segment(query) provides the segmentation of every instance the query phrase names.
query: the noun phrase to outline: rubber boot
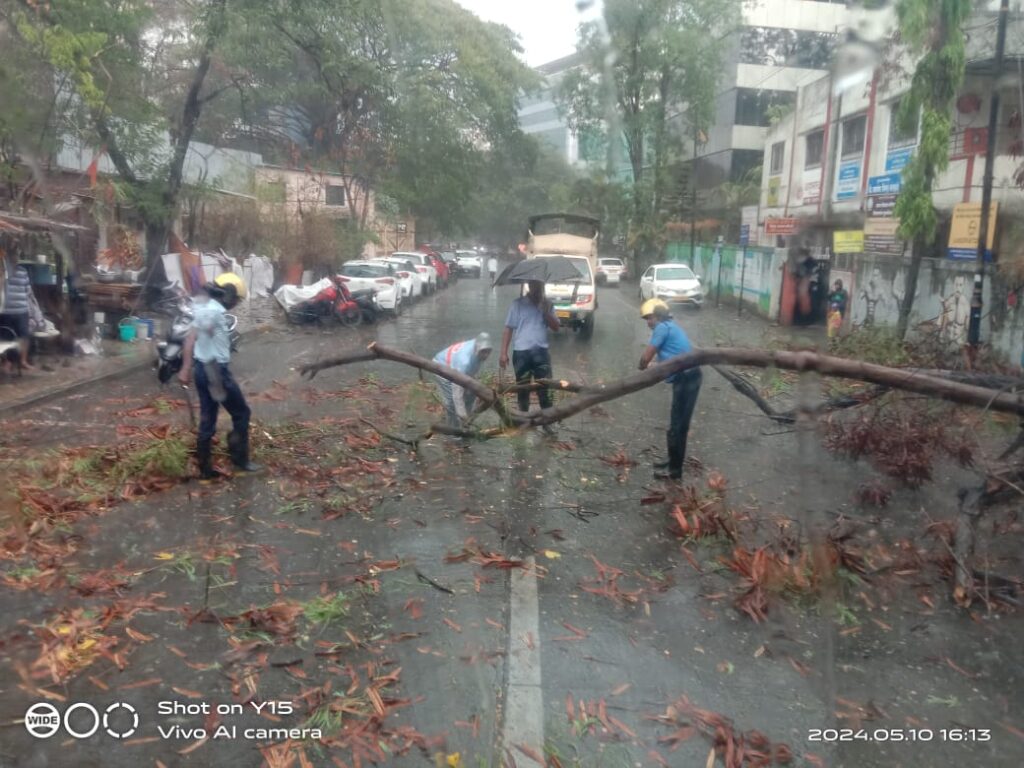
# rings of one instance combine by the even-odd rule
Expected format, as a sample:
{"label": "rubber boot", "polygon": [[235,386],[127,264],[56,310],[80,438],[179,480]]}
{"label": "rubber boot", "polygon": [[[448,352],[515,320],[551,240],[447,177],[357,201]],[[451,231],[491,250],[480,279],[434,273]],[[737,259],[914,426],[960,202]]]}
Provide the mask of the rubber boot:
{"label": "rubber boot", "polygon": [[221,474],[213,468],[212,461],[212,440],[197,440],[196,456],[199,472],[200,481],[210,481],[221,477]]}
{"label": "rubber boot", "polygon": [[257,472],[263,470],[262,466],[250,461],[249,456],[249,444],[248,435],[233,431],[228,434],[228,447],[232,462],[241,472]]}

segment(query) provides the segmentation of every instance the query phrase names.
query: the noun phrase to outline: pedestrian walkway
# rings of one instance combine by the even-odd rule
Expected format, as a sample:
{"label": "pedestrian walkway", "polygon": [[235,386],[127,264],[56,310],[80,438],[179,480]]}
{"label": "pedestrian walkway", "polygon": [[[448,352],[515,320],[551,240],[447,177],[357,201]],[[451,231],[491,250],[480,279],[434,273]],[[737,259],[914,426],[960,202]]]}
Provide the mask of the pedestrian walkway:
{"label": "pedestrian walkway", "polygon": [[[123,342],[112,339],[104,339],[102,355],[69,355],[48,353],[37,356],[34,370],[23,371],[22,375],[0,373],[0,417],[7,416],[28,404],[52,398],[69,392],[79,387],[130,373],[153,365],[157,357],[156,346],[158,339]],[[242,303],[235,311],[243,334],[263,328],[272,323],[276,316],[276,304],[272,298],[264,298]]]}

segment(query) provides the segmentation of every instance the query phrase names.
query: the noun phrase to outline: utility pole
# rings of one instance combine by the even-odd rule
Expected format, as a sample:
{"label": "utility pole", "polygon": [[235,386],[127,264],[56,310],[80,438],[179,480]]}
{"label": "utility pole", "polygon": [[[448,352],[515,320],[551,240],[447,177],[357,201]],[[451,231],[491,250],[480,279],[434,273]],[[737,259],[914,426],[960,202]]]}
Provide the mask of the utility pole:
{"label": "utility pole", "polygon": [[983,185],[979,236],[968,332],[968,345],[975,352],[980,343],[980,334],[983,300],[983,289],[985,270],[985,258],[989,235],[989,223],[993,182],[993,170],[995,155],[1000,100],[998,82],[1002,69],[1004,56],[1009,0],[1001,0],[999,12],[993,81],[990,99],[990,108]]}
{"label": "utility pole", "polygon": [[691,169],[691,188],[690,237],[691,252],[690,263],[691,269],[696,261],[696,231],[697,185],[697,162],[698,140],[699,132],[695,127],[693,141],[693,163]]}

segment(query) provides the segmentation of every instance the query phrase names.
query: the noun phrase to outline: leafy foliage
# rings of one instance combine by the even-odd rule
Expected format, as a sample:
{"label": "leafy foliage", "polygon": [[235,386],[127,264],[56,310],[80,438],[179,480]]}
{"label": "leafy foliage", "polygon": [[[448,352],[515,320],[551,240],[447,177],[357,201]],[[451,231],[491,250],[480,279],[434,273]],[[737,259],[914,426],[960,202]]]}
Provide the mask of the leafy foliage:
{"label": "leafy foliage", "polygon": [[620,138],[629,166],[628,195],[631,199],[630,240],[636,253],[658,249],[657,237],[669,212],[664,209],[669,183],[668,166],[700,131],[706,132],[712,125],[715,89],[721,71],[722,49],[720,38],[738,20],[739,2],[702,0],[606,0],[605,27],[595,22],[581,27],[579,46],[583,64],[563,77],[559,96],[572,128],[582,134],[605,134],[612,150],[607,173],[618,174],[614,157]]}
{"label": "leafy foliage", "polygon": [[909,91],[902,99],[897,119],[903,128],[911,128],[920,115],[921,124],[919,145],[912,160],[904,170],[902,190],[896,203],[895,214],[900,220],[900,235],[907,239],[922,238],[927,244],[934,240],[937,226],[936,215],[931,201],[932,185],[935,175],[946,168],[949,161],[950,109],[964,77],[965,57],[963,25],[971,11],[969,0],[898,0],[896,7],[900,24],[900,36],[911,52],[920,56],[913,74]]}

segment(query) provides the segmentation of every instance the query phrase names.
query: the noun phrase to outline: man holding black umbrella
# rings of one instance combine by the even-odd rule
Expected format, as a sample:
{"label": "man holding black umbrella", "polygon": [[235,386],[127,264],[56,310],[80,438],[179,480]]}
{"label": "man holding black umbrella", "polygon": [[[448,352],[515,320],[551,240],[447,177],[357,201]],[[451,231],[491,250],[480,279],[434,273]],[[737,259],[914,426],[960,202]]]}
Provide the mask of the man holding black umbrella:
{"label": "man holding black umbrella", "polygon": [[[551,303],[544,296],[544,281],[531,280],[527,283],[529,290],[528,294],[515,300],[509,309],[503,334],[499,365],[502,370],[508,368],[510,343],[512,347],[512,361],[517,384],[529,383],[533,380],[552,378],[552,372],[548,340],[548,329],[556,331],[560,328]],[[551,395],[546,387],[536,391],[541,408],[549,408],[552,404]],[[519,411],[528,412],[530,405],[530,391],[519,391],[518,396]]]}

